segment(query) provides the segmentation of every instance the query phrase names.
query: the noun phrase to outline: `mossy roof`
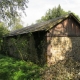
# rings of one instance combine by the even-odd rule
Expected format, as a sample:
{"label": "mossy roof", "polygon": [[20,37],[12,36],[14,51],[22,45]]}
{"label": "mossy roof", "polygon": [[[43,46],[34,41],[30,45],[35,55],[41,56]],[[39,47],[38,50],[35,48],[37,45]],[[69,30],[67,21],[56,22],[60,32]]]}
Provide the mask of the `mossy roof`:
{"label": "mossy roof", "polygon": [[14,36],[27,33],[39,31],[48,31],[49,30],[56,25],[65,19],[69,17],[72,17],[80,24],[78,19],[71,13],[64,16],[58,17],[57,18],[46,21],[34,24],[20,29],[10,32],[8,36]]}

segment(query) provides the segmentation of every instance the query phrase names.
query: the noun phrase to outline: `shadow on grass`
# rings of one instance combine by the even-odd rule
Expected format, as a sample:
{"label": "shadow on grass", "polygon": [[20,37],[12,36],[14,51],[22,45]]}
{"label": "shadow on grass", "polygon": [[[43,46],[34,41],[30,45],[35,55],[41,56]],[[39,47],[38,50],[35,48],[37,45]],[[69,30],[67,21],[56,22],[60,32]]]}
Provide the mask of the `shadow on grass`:
{"label": "shadow on grass", "polygon": [[39,70],[40,72],[40,67],[30,62],[26,62],[21,60],[17,60],[13,58],[4,56],[0,54],[0,80],[40,80],[40,76],[39,72],[40,74]]}

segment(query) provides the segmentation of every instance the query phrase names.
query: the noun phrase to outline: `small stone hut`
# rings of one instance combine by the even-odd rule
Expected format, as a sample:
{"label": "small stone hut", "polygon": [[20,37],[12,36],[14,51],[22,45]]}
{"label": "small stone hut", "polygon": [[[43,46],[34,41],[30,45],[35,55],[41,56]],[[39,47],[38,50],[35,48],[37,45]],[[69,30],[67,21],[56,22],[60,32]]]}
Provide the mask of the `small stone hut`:
{"label": "small stone hut", "polygon": [[15,31],[9,33],[9,35],[4,38],[4,46],[6,45],[5,51],[8,55],[12,56],[26,60],[32,61],[32,62],[36,63],[43,64],[47,63],[48,65],[52,65],[61,60],[64,60],[66,58],[71,57],[76,60],[79,61],[80,61],[80,23],[78,19],[71,13],[70,14],[52,19],[48,21],[43,22],[31,25]]}

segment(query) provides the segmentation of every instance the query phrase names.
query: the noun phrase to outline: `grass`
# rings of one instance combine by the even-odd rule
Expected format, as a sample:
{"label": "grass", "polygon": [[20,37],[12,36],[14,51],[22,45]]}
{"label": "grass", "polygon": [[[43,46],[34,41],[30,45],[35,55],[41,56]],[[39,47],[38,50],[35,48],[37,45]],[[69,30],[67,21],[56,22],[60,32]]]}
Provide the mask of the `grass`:
{"label": "grass", "polygon": [[31,62],[21,61],[23,60],[18,60],[14,58],[6,56],[0,54],[0,80],[41,80],[40,77],[40,69],[41,69],[38,65],[34,64]]}

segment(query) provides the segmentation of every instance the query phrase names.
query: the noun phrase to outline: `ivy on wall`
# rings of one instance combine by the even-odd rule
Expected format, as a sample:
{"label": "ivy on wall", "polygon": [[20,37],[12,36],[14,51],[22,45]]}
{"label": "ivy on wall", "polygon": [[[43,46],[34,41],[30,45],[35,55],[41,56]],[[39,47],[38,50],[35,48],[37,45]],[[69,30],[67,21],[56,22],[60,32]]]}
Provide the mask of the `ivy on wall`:
{"label": "ivy on wall", "polygon": [[9,50],[9,54],[16,57],[21,58],[23,61],[23,57],[25,59],[26,56],[28,59],[29,50],[29,46],[28,41],[29,37],[27,40],[27,37],[23,36],[18,36],[15,38],[9,38],[8,41],[7,45]]}
{"label": "ivy on wall", "polygon": [[5,50],[6,54],[9,54],[11,56],[15,56],[13,57],[19,58],[23,60],[29,60],[34,62],[35,63],[44,64],[46,61],[46,56],[45,58],[46,51],[46,47],[45,43],[46,45],[45,37],[41,35],[39,35],[41,36],[37,35],[37,31],[36,34],[28,33],[29,34],[20,35],[12,37],[10,37],[5,40],[6,46],[5,44],[6,52]]}

